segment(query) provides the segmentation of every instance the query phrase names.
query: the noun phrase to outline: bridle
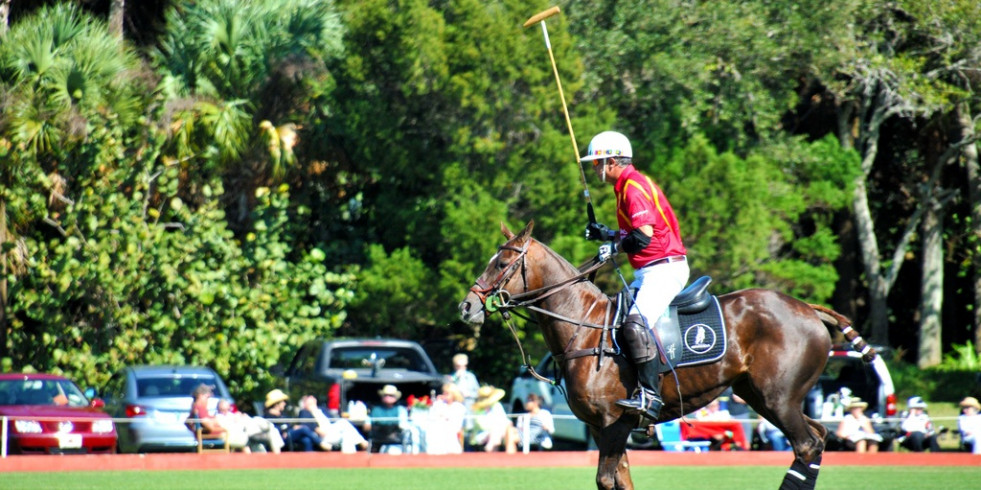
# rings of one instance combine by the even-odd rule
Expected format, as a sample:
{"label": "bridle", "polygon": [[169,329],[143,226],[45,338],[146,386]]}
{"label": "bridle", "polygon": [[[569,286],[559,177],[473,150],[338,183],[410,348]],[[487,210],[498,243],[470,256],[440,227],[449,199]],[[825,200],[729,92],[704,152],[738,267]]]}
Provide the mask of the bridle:
{"label": "bridle", "polygon": [[507,250],[517,252],[517,256],[510,261],[497,276],[492,284],[488,285],[479,277],[475,280],[475,284],[470,289],[480,300],[486,311],[493,312],[510,302],[510,292],[502,288],[504,284],[508,283],[520,266],[525,291],[527,292],[527,280],[526,273],[527,269],[525,261],[531,240],[526,240],[523,246],[519,248],[506,244],[498,246],[498,255],[503,251]]}
{"label": "bridle", "polygon": [[[525,308],[577,326],[576,332],[569,340],[564,352],[553,356],[561,361],[588,356],[599,356],[602,364],[603,354],[618,354],[617,350],[611,351],[605,350],[601,347],[570,351],[571,346],[577,337],[579,329],[584,327],[603,330],[604,338],[613,327],[587,322],[583,319],[576,320],[538,306],[536,304],[568,287],[578,283],[588,281],[589,276],[604,265],[604,261],[594,260],[581,268],[578,273],[560,282],[532,290],[528,290],[526,258],[531,239],[527,239],[521,248],[506,243],[498,248],[498,254],[506,250],[516,252],[516,256],[504,267],[490,285],[478,277],[470,290],[479,298],[485,310],[489,313],[500,311],[517,344],[525,369],[536,379],[556,385],[557,381],[543,377],[534,370],[524,350],[509,312],[519,308]],[[524,285],[522,293],[514,294],[503,288],[520,269]],[[609,318],[609,304],[604,318]],[[588,316],[595,304],[585,316]]]}

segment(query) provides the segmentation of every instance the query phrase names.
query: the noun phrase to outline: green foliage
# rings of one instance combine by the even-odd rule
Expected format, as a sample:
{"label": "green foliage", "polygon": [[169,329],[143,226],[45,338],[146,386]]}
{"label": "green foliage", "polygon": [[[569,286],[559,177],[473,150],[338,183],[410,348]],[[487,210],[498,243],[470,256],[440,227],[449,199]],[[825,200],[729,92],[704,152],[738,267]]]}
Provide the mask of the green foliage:
{"label": "green foliage", "polygon": [[[780,146],[742,158],[732,153],[718,154],[705,139],[696,137],[665,166],[652,174],[665,188],[679,217],[696,273],[712,275],[724,290],[758,287],[769,287],[815,302],[826,301],[833,292],[837,274],[832,263],[840,252],[830,227],[829,211],[845,205],[849,191],[848,176],[855,174],[858,163],[855,155],[825,140],[809,143],[791,140]],[[799,225],[804,218],[812,222],[808,230]]]}
{"label": "green foliage", "polygon": [[981,396],[981,388],[978,383],[978,370],[961,368],[944,364],[924,369],[920,368],[914,363],[909,363],[899,360],[887,360],[890,372],[896,391],[898,400],[904,400],[912,396],[921,396],[928,400],[936,402],[948,402],[955,403],[967,396]]}
{"label": "green foliage", "polygon": [[66,210],[67,238],[47,240],[32,236],[30,249],[36,250],[29,273],[12,285],[12,357],[15,366],[28,366],[41,371],[67,372],[86,383],[101,384],[121,364],[164,363],[211,365],[228,378],[235,394],[259,396],[272,382],[269,371],[285,352],[280,346],[297,344],[314,336],[328,336],[344,321],[344,310],[351,297],[350,276],[329,273],[324,266],[324,253],[316,249],[292,254],[284,236],[286,188],[274,192],[261,188],[256,215],[256,230],[242,246],[233,240],[214,201],[195,210],[183,205],[177,197],[164,200],[162,206],[146,208],[151,173],[147,171],[133,194],[97,192],[98,183],[81,191],[87,196]]}
{"label": "green foliage", "polygon": [[435,282],[434,274],[407,248],[398,249],[388,256],[380,245],[370,245],[367,255],[368,261],[364,269],[356,273],[359,279],[355,288],[355,294],[349,310],[352,317],[358,318],[358,323],[353,325],[350,334],[362,336],[391,336],[402,338],[422,340],[427,333],[423,327],[431,322],[431,312],[438,307],[437,298],[427,286]]}
{"label": "green foliage", "polygon": [[963,344],[954,344],[951,351],[944,355],[942,363],[936,367],[941,371],[966,371],[981,372],[981,357],[977,352],[974,345],[970,340]]}

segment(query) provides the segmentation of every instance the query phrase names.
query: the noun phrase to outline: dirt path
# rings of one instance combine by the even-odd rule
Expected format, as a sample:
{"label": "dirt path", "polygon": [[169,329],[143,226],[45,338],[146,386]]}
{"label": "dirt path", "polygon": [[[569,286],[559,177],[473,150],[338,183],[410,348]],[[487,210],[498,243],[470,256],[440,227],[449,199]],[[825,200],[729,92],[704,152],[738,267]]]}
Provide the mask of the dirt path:
{"label": "dirt path", "polygon": [[[115,470],[271,469],[280,468],[354,468],[469,467],[545,467],[596,466],[598,453],[594,451],[564,451],[509,455],[502,453],[467,453],[459,455],[412,455],[346,454],[317,452],[309,453],[257,454],[183,454],[36,456],[11,456],[0,460],[0,472]],[[631,465],[700,466],[755,465],[790,467],[792,453],[760,451],[745,452],[667,453],[660,451],[631,451],[629,457]],[[966,453],[944,452],[935,454],[925,453],[899,453],[859,454],[843,452],[829,452],[824,455],[822,466],[981,466],[981,457]]]}

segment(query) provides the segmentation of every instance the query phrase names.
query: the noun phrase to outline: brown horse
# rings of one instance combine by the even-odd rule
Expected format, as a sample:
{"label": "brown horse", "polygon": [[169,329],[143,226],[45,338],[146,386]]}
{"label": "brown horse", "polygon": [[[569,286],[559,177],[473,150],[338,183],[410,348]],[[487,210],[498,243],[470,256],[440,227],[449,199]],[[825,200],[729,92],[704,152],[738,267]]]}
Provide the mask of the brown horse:
{"label": "brown horse", "polygon": [[[459,307],[463,320],[473,324],[483,323],[486,311],[506,310],[518,299],[535,313],[549,351],[561,362],[562,373],[566,379],[568,403],[575,415],[588,425],[600,452],[596,482],[599,489],[633,489],[625,446],[632,430],[649,425],[637,415],[625,412],[614,404],[636,386],[636,371],[624,357],[607,349],[612,332],[611,300],[568,261],[531,236],[532,221],[516,236],[502,224],[507,242],[500,247]],[[868,361],[873,355],[842,315],[821,306],[811,305],[772,290],[750,289],[718,296],[729,339],[727,350],[718,362],[676,369],[677,383],[674,376],[663,377],[664,406],[658,422],[670,421],[707,404],[729,386],[761,415],[781,429],[794,448],[795,459],[780,488],[815,488],[827,428],[803,414],[802,405],[809,388],[816,382],[826,363],[832,343],[825,323],[838,327],[858,350],[865,348]]]}

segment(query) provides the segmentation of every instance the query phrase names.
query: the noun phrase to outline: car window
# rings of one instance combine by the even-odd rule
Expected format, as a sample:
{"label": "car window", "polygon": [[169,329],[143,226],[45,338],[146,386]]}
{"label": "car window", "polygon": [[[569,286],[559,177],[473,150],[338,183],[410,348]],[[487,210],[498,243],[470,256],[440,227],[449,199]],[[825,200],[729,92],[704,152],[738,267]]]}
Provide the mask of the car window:
{"label": "car window", "polygon": [[88,400],[77,386],[72,382],[67,380],[47,379],[33,379],[8,380],[0,381],[0,392],[4,393],[5,404],[14,405],[64,405],[78,407],[83,407],[89,404]]}
{"label": "car window", "polygon": [[347,369],[371,368],[373,363],[378,363],[380,367],[387,369],[400,369],[425,372],[429,370],[421,355],[413,349],[393,348],[370,348],[359,347],[355,348],[336,348],[331,351],[330,365],[332,368]]}
{"label": "car window", "polygon": [[148,377],[142,377],[137,379],[137,386],[138,396],[151,398],[158,397],[190,396],[195,387],[200,384],[204,384],[212,387],[216,386],[216,379],[212,376],[197,376],[189,377],[168,375],[170,376]]}

